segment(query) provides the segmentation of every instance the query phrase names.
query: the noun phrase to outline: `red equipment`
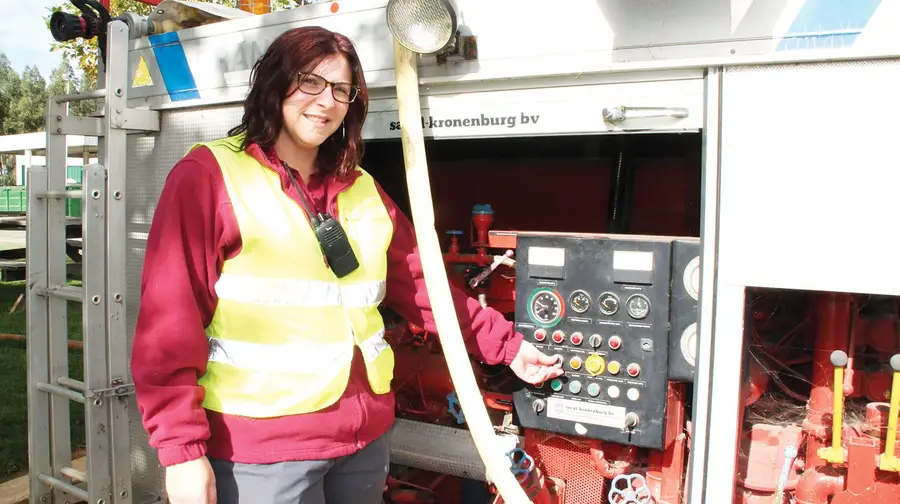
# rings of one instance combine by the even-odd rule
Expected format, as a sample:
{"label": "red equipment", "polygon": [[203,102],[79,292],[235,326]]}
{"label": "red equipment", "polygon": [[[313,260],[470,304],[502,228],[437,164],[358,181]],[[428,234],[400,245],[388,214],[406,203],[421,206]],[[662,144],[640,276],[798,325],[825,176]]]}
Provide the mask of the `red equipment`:
{"label": "red equipment", "polygon": [[[843,294],[760,291],[748,292],[743,422],[734,503],[841,504],[900,501],[900,471],[879,469],[885,453],[892,382],[900,389],[899,374],[887,364],[899,348],[900,305],[893,299]],[[492,161],[489,168],[476,161],[444,167],[438,157],[432,175],[438,222],[446,231],[445,260],[451,282],[513,319],[516,299],[515,266],[506,261],[472,287],[470,282],[516,244],[515,234],[503,229],[536,228],[562,232],[604,232],[605,207],[594,202],[558,200],[565,208],[550,205],[540,195],[563,191],[565,180],[597,185],[601,191],[609,189],[604,167],[567,165],[568,177],[543,180],[533,193],[525,186],[517,195],[488,194],[482,188],[495,188],[514,172],[526,178],[533,165]],[[683,504],[691,427],[690,414],[692,387],[688,383],[669,382],[664,450],[652,450],[529,429],[518,430],[524,441],[513,468],[528,495],[539,504],[595,504],[611,502]],[[699,230],[695,218],[700,196],[691,183],[699,169],[698,159],[688,156],[640,161],[635,169],[629,232],[696,237]],[[389,334],[397,357],[396,385],[398,416],[445,425],[459,424],[452,404],[453,386],[442,357],[438,338],[401,320]],[[391,476],[386,502],[458,502],[463,483],[454,477],[419,471]],[[509,426],[511,393],[518,381],[506,368],[474,364],[476,375],[497,425]],[[837,388],[832,360],[835,349],[847,353],[847,363]],[[827,461],[835,424],[839,430],[842,461]],[[844,396],[843,421],[834,423],[834,390]],[[483,183],[461,186],[461,181],[481,179]],[[566,215],[565,222],[555,222],[550,216]]]}

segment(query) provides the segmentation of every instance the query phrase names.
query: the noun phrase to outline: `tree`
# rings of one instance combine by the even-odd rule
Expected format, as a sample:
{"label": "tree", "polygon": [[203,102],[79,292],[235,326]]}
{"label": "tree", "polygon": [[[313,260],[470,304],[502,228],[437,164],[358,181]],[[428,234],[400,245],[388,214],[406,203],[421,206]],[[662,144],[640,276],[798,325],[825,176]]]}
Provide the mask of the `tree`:
{"label": "tree", "polygon": [[20,92],[18,98],[11,105],[7,124],[5,124],[6,129],[16,132],[31,132],[40,131],[44,128],[45,120],[44,114],[46,102],[48,97],[46,82],[37,67],[29,65],[25,67],[20,80]]}
{"label": "tree", "polygon": [[4,53],[0,53],[0,135],[14,133],[12,113],[13,108],[18,101],[21,94],[21,82],[18,73],[13,69],[9,60]]}
{"label": "tree", "polygon": [[[67,61],[76,61],[84,76],[84,90],[93,89],[95,85],[98,66],[98,53],[97,38],[89,40],[79,39],[60,43],[54,41],[51,46],[51,50],[61,52]],[[143,3],[136,0],[110,0],[110,15],[114,18],[126,12],[131,12],[143,16],[149,15],[153,6]],[[51,8],[45,19],[48,31],[50,15],[55,11],[61,10],[75,14],[81,14],[71,3],[66,2]],[[274,11],[294,8],[300,0],[272,0],[272,7]],[[209,3],[237,7],[238,0],[207,0]]]}

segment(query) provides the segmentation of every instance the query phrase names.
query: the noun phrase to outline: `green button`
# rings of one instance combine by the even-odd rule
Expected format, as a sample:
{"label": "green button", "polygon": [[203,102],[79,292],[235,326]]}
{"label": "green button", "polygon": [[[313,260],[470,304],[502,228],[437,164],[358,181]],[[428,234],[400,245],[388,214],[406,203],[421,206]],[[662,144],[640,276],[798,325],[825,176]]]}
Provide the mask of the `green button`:
{"label": "green button", "polygon": [[599,384],[595,383],[590,383],[587,388],[588,394],[594,397],[598,396],[601,392],[601,388]]}
{"label": "green button", "polygon": [[575,394],[577,394],[581,392],[582,386],[580,382],[578,381],[573,381],[569,383],[569,389],[570,393]]}
{"label": "green button", "polygon": [[563,386],[560,380],[554,378],[551,382],[551,387],[554,391],[558,392],[562,390]]}

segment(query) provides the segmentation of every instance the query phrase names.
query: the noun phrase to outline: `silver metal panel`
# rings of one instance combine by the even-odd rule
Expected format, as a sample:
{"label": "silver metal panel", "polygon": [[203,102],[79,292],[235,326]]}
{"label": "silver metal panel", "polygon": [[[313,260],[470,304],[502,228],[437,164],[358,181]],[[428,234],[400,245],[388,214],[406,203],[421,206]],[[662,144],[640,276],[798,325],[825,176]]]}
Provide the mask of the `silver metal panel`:
{"label": "silver metal panel", "polygon": [[[488,90],[467,86],[460,90],[453,86],[436,86],[429,89],[433,94],[421,97],[421,116],[424,135],[436,138],[472,138],[590,134],[630,131],[670,131],[674,132],[697,131],[703,126],[704,82],[699,72],[690,78],[668,78],[665,73],[656,74],[654,80],[616,81],[590,84],[575,78],[559,79],[540,87],[512,89],[487,86]],[[371,101],[362,136],[367,139],[400,138],[401,130],[398,115],[398,107],[396,98],[386,98]],[[604,110],[618,107],[675,107],[687,109],[687,118],[666,117],[663,110],[651,110],[646,117],[628,118],[621,122],[609,122],[604,119]]]}
{"label": "silver metal panel", "polygon": [[[127,133],[125,129],[129,121],[129,113],[127,109],[128,71],[127,65],[113,64],[106,69],[107,98],[105,102],[105,135],[101,142],[101,162],[107,167],[106,218],[108,240],[106,249],[107,291],[103,301],[107,311],[109,336],[105,350],[109,355],[106,387],[121,386],[127,382],[128,367],[127,358],[130,342],[127,337],[125,297],[126,289],[126,213]],[[132,499],[128,410],[128,402],[123,398],[108,398],[107,402],[109,407],[110,440],[112,453],[113,504],[130,504]],[[128,30],[123,22],[113,22],[108,27],[108,60],[113,61],[127,61]]]}
{"label": "silver metal panel", "polygon": [[707,500],[704,490],[708,468],[707,464],[709,417],[712,403],[711,396],[713,333],[712,323],[716,297],[717,236],[718,232],[719,136],[721,124],[721,70],[709,69],[705,87],[705,102],[702,153],[701,206],[701,278],[699,297],[697,338],[698,344],[694,388],[690,466],[688,470],[689,477],[686,481],[686,499],[689,504],[704,504]]}
{"label": "silver metal panel", "polygon": [[[449,427],[401,419],[397,419],[391,431],[391,462],[397,464],[429,471],[482,481],[489,481],[486,469],[472,438],[468,430]],[[496,435],[497,451],[504,454],[521,445],[521,440],[518,436],[508,435]]]}
{"label": "silver metal panel", "polygon": [[895,98],[900,75],[900,60],[730,68],[725,75],[723,93],[722,164],[719,251],[721,280],[729,284],[778,288],[900,295],[900,266],[893,248],[892,218],[900,212],[896,189],[900,184],[900,172],[896,168],[896,129],[889,126],[900,113],[900,101]]}
{"label": "silver metal panel", "polygon": [[[130,362],[134,330],[139,309],[141,278],[147,236],[156,206],[166,178],[173,167],[195,143],[214,139],[225,135],[228,129],[240,121],[242,110],[239,106],[171,111],[161,113],[160,122],[161,126],[160,133],[149,135],[129,135],[127,141],[128,149],[126,203],[126,271],[124,277],[126,288],[125,304],[127,339],[127,362]],[[132,396],[128,403],[132,475],[135,488],[147,493],[162,495],[164,487],[164,469],[159,465],[156,451],[150,445]],[[128,381],[132,380],[129,368]]]}
{"label": "silver metal panel", "polygon": [[705,451],[705,479],[702,494],[698,493],[694,484],[700,479],[693,473],[701,467],[692,459],[692,480],[690,504],[710,503],[723,504],[733,502],[737,463],[738,443],[741,418],[741,395],[735,392],[741,390],[742,360],[744,349],[743,341],[744,337],[745,287],[726,283],[721,278],[726,270],[720,249],[718,267],[714,284],[715,289],[711,331],[713,335],[712,349],[708,363],[709,387],[707,406],[705,444],[692,440],[693,445],[699,449],[694,458],[702,457]]}
{"label": "silver metal panel", "polygon": [[50,395],[37,389],[37,383],[50,383],[48,299],[41,294],[47,289],[47,237],[46,228],[47,216],[45,202],[34,195],[47,189],[47,168],[42,166],[27,167],[27,187],[29,194],[27,201],[27,228],[33,231],[26,233],[27,275],[27,327],[26,331],[28,422],[28,435],[30,504],[39,504],[50,501],[51,491],[38,478],[40,474],[52,474]]}
{"label": "silver metal panel", "polygon": [[[419,58],[422,83],[509,79],[547,75],[580,75],[620,69],[657,68],[688,63],[697,68],[726,64],[742,58],[773,59],[793,57],[810,52],[821,58],[832,57],[831,51],[861,54],[876,51],[900,52],[900,35],[893,27],[900,9],[898,2],[884,2],[876,9],[870,9],[865,2],[846,2],[837,8],[822,7],[822,2],[747,0],[693,0],[689,2],[661,2],[657,0],[571,0],[559,5],[537,0],[457,0],[462,33],[478,37],[478,60],[437,64],[433,55]],[[201,102],[242,99],[251,65],[278,34],[298,26],[319,25],[348,35],[357,47],[371,87],[393,87],[392,42],[383,11],[387,0],[356,0],[352,2],[322,3],[261,16],[248,17],[180,31],[179,36],[201,100],[171,103],[160,77],[154,76],[154,86],[141,88],[133,96],[153,106],[193,106]],[[132,42],[131,59],[154,60],[147,38]]]}
{"label": "silver metal panel", "polygon": [[[66,256],[66,212],[67,200],[63,198],[50,198],[43,201],[47,208],[46,227],[40,225],[28,231],[33,232],[44,232],[47,236],[47,277],[48,287],[67,284]],[[49,337],[50,383],[55,384],[58,378],[69,378],[68,349],[67,299],[51,296],[47,301],[49,309]],[[71,466],[70,404],[67,398],[54,394],[51,399],[51,436],[53,440],[53,476],[60,477],[62,468]],[[46,145],[47,187],[48,191],[64,191],[66,182],[66,135],[48,128]],[[65,106],[50,99],[48,102],[47,117],[65,116]],[[54,499],[63,499],[65,495],[62,491],[54,490]]]}
{"label": "silver metal panel", "polygon": [[[83,302],[83,334],[84,390],[89,395],[94,391],[108,388],[106,293],[106,201],[106,169],[100,165],[89,165],[84,170],[83,230],[82,234]],[[112,503],[111,455],[110,435],[114,433],[109,422],[109,400],[101,398],[87,398],[84,402],[85,413],[88,502],[96,502],[100,499]]]}

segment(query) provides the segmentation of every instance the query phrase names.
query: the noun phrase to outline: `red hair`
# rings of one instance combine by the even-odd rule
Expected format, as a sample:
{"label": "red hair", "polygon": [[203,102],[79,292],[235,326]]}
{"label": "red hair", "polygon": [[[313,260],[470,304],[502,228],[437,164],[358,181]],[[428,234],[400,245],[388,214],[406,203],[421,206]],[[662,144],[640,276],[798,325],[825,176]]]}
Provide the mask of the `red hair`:
{"label": "red hair", "polygon": [[339,129],[319,147],[316,164],[320,171],[342,176],[352,172],[359,164],[364,154],[364,143],[362,139],[362,128],[367,114],[368,92],[360,61],[352,42],[345,36],[320,27],[302,27],[287,31],[274,40],[265,53],[254,65],[251,74],[251,88],[244,105],[244,111],[241,123],[229,131],[228,136],[246,134],[241,147],[245,149],[255,142],[266,151],[273,147],[283,127],[282,103],[295,88],[299,74],[310,72],[327,57],[339,55],[346,59],[351,69],[353,84],[359,88],[358,96],[349,106],[344,122],[344,133]]}

